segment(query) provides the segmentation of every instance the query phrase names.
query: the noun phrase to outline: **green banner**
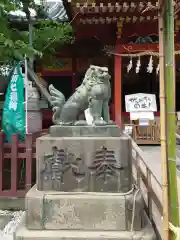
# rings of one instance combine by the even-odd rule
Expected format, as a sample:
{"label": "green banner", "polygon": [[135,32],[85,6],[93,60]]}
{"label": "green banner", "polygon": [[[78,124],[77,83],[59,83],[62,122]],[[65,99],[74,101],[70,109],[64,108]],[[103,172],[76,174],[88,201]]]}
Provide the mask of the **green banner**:
{"label": "green banner", "polygon": [[11,138],[13,134],[17,134],[19,138],[20,142],[24,140],[25,132],[25,111],[24,100],[24,78],[21,73],[20,68],[20,64],[16,64],[18,65],[15,67],[13,72],[10,77],[10,80],[5,98],[2,117],[2,128],[7,138],[8,142],[11,142]]}

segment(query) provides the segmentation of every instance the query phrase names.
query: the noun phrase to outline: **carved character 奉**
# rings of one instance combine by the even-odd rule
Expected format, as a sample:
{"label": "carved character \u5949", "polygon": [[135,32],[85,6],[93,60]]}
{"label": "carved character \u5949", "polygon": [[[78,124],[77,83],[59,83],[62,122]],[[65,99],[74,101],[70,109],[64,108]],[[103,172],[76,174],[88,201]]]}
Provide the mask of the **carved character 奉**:
{"label": "carved character \u5949", "polygon": [[[93,118],[93,125],[102,125],[110,123],[109,110],[108,102],[111,96],[111,89],[109,80],[110,76],[106,67],[102,67],[91,65],[86,72],[84,79],[82,83],[76,90],[74,94],[65,102],[65,98],[63,94],[51,85],[49,87],[51,98],[51,104],[53,108],[53,120],[54,124],[61,125],[78,125],[78,122],[76,122],[79,113],[85,110],[89,107],[91,114]],[[102,121],[101,116],[103,119]]]}

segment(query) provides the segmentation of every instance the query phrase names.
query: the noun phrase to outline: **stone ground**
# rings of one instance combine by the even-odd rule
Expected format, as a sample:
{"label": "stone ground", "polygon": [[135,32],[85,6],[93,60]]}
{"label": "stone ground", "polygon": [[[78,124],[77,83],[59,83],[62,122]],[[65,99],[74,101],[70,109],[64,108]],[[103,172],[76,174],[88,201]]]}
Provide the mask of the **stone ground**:
{"label": "stone ground", "polygon": [[13,240],[13,234],[20,223],[22,218],[25,212],[21,211],[14,212],[10,211],[4,211],[0,210],[0,240]]}
{"label": "stone ground", "polygon": [[155,175],[160,183],[161,181],[162,176],[161,171],[161,159],[160,146],[141,146],[140,148],[144,151],[145,161],[149,168]]}
{"label": "stone ground", "polygon": [[[143,149],[145,161],[150,170],[153,172],[160,184],[161,182],[162,184],[162,179],[161,160],[161,150],[160,146],[141,146],[142,151]],[[177,145],[176,151],[177,153],[177,159],[176,157],[177,165],[177,183],[178,189],[179,207],[180,205],[180,145]],[[158,212],[157,208],[153,207],[152,211],[153,217],[153,219],[160,234],[162,234],[162,230],[161,219],[160,213]],[[155,193],[156,191],[157,196],[162,200],[162,195],[158,185],[154,182],[152,183]]]}
{"label": "stone ground", "polygon": [[[161,183],[162,178],[161,165],[161,150],[160,146],[141,146],[141,148],[144,152],[145,160],[147,164],[150,169],[156,176],[159,182]],[[177,145],[176,149],[177,155],[177,160],[176,158],[177,164],[178,165],[180,165],[180,145]],[[178,174],[179,175],[180,177],[180,174]]]}

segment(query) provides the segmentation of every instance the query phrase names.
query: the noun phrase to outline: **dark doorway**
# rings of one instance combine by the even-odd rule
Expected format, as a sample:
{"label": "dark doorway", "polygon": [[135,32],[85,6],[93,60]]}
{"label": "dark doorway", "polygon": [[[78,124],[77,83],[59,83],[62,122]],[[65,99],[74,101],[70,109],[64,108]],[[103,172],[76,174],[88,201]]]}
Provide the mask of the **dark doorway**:
{"label": "dark doorway", "polygon": [[159,112],[160,105],[159,107],[159,83],[158,78],[159,80],[159,75],[156,74],[156,68],[158,64],[154,63],[152,74],[147,72],[147,68],[149,61],[149,57],[143,57],[142,56],[140,69],[138,73],[136,73],[137,59],[133,59],[133,68],[129,71],[131,72],[127,73],[127,66],[129,63],[129,59],[123,59],[123,70],[122,74],[123,78],[123,84],[122,88],[123,90],[122,99],[123,107],[123,111],[125,111],[125,95],[132,94],[140,93],[155,94],[156,98],[157,108]]}
{"label": "dark doorway", "polygon": [[66,99],[67,100],[72,94],[72,77],[70,76],[64,76],[66,77],[62,76],[60,77],[56,76],[53,76],[49,77],[45,77],[43,78],[47,81],[48,85],[52,84],[55,88],[63,93]]}

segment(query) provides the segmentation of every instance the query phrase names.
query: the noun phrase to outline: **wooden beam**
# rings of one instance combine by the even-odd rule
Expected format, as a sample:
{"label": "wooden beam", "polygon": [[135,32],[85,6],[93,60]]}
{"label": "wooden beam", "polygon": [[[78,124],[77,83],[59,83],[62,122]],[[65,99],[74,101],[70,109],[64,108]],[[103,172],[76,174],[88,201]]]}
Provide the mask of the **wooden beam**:
{"label": "wooden beam", "polygon": [[[112,5],[115,5],[116,3],[123,4],[125,1],[127,4],[131,4],[133,2],[138,5],[139,4],[147,4],[142,1],[138,0],[132,0],[134,1],[130,0],[125,0],[127,1],[123,0],[114,0],[112,1],[108,1],[111,2]],[[87,1],[83,0],[66,0],[73,5],[76,5],[78,3],[83,4]],[[155,5],[157,4],[157,0],[152,0],[147,2],[151,2],[154,6]],[[106,0],[100,0],[102,1],[97,1],[102,3],[104,4],[106,4],[109,2]],[[88,1],[88,4],[93,4],[94,2],[95,1],[92,0]]]}
{"label": "wooden beam", "polygon": [[[114,16],[112,17],[100,17],[102,16],[96,17],[91,17],[87,18],[86,16],[80,16],[75,19],[76,24],[81,25],[92,24],[96,25],[97,24],[113,24],[118,22],[119,20],[119,18]],[[157,16],[151,17],[152,16],[142,17],[142,16],[139,18],[135,16],[131,17],[127,17],[123,19],[123,20],[125,24],[128,23],[134,24],[135,23],[139,23],[139,24],[143,22],[157,22],[158,17]],[[132,26],[133,28],[133,25]]]}
{"label": "wooden beam", "polygon": [[[123,44],[119,45],[117,49],[116,48],[116,53],[131,53],[135,52],[134,53],[138,52],[149,51],[159,52],[159,44],[154,43],[152,44]],[[178,51],[180,50],[180,43],[176,43],[175,46],[175,50]]]}
{"label": "wooden beam", "polygon": [[80,17],[82,18],[83,16],[88,18],[97,17],[114,17],[112,16],[119,17],[127,17],[127,16],[131,17],[135,16],[139,18],[139,17],[143,16],[144,17],[150,16],[151,17],[157,16],[157,11],[155,11],[149,12],[149,11],[142,14],[142,13],[137,11],[131,12],[133,11],[124,12],[120,10],[119,12],[114,11],[110,11],[110,9],[109,9],[105,12],[102,11],[102,9],[97,10],[97,6],[96,8],[83,7],[79,8],[74,7],[73,10],[74,15],[78,14],[77,18],[78,17]]}

